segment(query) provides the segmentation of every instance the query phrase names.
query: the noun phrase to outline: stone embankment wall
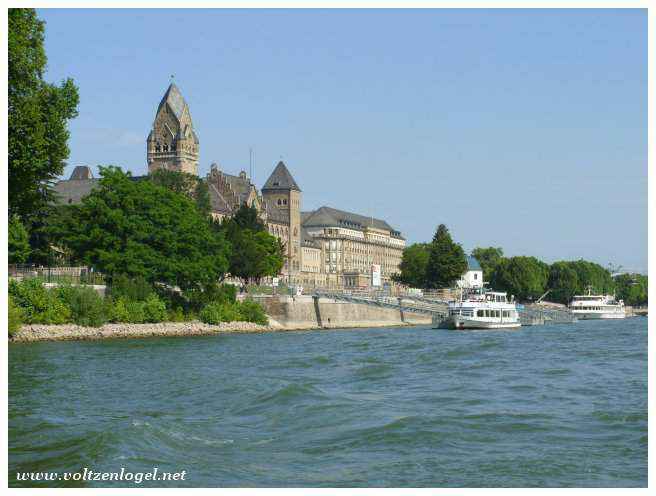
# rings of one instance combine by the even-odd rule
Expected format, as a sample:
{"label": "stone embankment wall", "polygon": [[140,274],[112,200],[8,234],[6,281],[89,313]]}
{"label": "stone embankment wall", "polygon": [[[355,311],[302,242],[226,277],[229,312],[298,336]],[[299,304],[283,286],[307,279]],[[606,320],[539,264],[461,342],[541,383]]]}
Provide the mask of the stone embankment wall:
{"label": "stone embankment wall", "polygon": [[418,313],[403,312],[393,309],[340,301],[327,298],[315,298],[306,295],[293,297],[287,296],[273,296],[256,298],[264,307],[268,316],[283,328],[288,329],[371,327],[431,324],[431,316]]}
{"label": "stone embankment wall", "polygon": [[97,328],[79,326],[74,324],[54,325],[24,325],[10,340],[15,342],[82,340],[91,340],[117,338],[168,337],[206,335],[212,335],[223,332],[263,332],[281,330],[276,326],[267,326],[246,322],[230,322],[213,325],[195,322],[170,322],[143,324],[106,324]]}

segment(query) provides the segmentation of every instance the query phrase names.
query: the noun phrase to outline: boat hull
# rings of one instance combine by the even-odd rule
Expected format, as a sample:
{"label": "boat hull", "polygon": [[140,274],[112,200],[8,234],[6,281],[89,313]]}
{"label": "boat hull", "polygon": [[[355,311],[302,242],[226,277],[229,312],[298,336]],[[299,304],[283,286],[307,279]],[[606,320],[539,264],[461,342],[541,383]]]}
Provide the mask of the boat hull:
{"label": "boat hull", "polygon": [[587,320],[610,319],[624,319],[627,315],[623,312],[581,312],[573,311],[572,314],[580,320]]}
{"label": "boat hull", "polygon": [[522,324],[518,321],[511,321],[503,322],[487,320],[468,319],[461,316],[453,316],[448,318],[445,324],[447,328],[459,330],[474,329],[506,329],[519,328]]}

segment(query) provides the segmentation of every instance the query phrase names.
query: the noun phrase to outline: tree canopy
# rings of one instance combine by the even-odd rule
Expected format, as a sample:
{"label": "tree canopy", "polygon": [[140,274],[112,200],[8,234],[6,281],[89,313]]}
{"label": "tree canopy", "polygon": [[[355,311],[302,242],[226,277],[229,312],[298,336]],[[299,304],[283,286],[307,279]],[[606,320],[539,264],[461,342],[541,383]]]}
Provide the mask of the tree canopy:
{"label": "tree canopy", "polygon": [[534,300],[540,297],[546,290],[549,272],[549,266],[535,257],[517,256],[518,257],[504,258],[498,263],[492,275],[490,282],[491,286],[495,289],[506,291],[520,300]]}
{"label": "tree canopy", "polygon": [[466,272],[468,266],[464,252],[461,246],[453,241],[447,227],[443,224],[438,226],[431,243],[428,260],[426,268],[425,283],[427,288],[445,288],[453,286],[456,281]]}
{"label": "tree canopy", "polygon": [[199,211],[205,216],[209,216],[211,208],[207,183],[195,175],[180,171],[173,171],[165,169],[159,169],[149,174],[150,180],[157,184],[177,193],[186,195],[193,199]]}
{"label": "tree canopy", "polygon": [[51,184],[63,171],[69,152],[67,143],[69,136],[67,126],[69,120],[77,116],[78,90],[71,79],[66,79],[59,85],[47,83],[43,78],[47,61],[44,46],[44,22],[38,19],[34,9],[14,8],[8,10],[8,140],[9,212],[20,216],[23,221],[29,223],[33,219],[42,216],[42,211],[52,200]]}
{"label": "tree canopy", "polygon": [[426,243],[416,243],[407,247],[403,250],[402,259],[399,267],[400,273],[393,278],[398,282],[416,288],[421,288],[425,287],[426,268],[427,268],[430,252],[430,244]]}
{"label": "tree canopy", "polygon": [[26,262],[30,254],[30,249],[28,232],[18,217],[15,215],[10,218],[8,228],[8,260],[10,264],[20,264]]}
{"label": "tree canopy", "polygon": [[284,264],[284,251],[281,242],[267,231],[265,225],[260,218],[256,208],[251,206],[242,205],[231,218],[227,218],[221,223],[214,226],[223,233],[232,246],[232,253],[230,258],[229,271],[231,275],[240,279],[245,283],[251,280],[258,282],[264,277],[278,275]]}
{"label": "tree canopy", "polygon": [[499,247],[489,247],[485,248],[479,247],[472,250],[472,256],[477,259],[483,271],[484,280],[490,278],[496,266],[503,258],[503,249]]}
{"label": "tree canopy", "polygon": [[49,230],[58,243],[69,249],[73,258],[91,266],[104,273],[111,279],[112,275],[124,274],[134,277],[140,276],[152,283],[163,283],[191,291],[201,291],[214,285],[223,278],[228,269],[230,247],[222,233],[212,230],[206,218],[201,215],[192,201],[184,195],[174,192],[151,181],[136,180],[116,167],[101,167],[99,185],[77,205],[64,205],[52,220]]}
{"label": "tree canopy", "polygon": [[648,303],[648,277],[640,274],[622,274],[615,277],[616,291],[616,298],[624,300],[625,304],[633,306],[643,305]]}

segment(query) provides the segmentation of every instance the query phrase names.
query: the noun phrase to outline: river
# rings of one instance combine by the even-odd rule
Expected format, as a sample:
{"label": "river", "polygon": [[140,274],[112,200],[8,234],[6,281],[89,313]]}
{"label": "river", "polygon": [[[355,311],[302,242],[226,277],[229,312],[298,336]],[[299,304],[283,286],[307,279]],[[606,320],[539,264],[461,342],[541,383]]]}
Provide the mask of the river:
{"label": "river", "polygon": [[234,334],[201,337],[9,344],[9,486],[136,486],[124,481],[58,481],[43,483],[15,480],[18,472],[76,472],[86,467],[95,471],[187,471],[183,482],[142,482],[140,486],[241,487],[282,487],[405,486],[472,487],[524,486],[647,487],[647,318],[636,318],[619,321],[586,321],[568,325],[526,327],[512,331],[438,331],[427,327]]}

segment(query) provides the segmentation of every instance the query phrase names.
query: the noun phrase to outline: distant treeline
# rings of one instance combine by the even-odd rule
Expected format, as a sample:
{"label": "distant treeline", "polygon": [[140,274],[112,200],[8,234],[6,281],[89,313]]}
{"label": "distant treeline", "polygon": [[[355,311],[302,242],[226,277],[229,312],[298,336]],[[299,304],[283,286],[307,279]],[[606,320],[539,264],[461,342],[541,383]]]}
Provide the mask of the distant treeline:
{"label": "distant treeline", "polygon": [[[628,305],[642,305],[648,302],[648,277],[640,274],[623,274],[613,278],[608,270],[598,264],[584,260],[568,261],[559,261],[550,265],[534,257],[522,256],[504,257],[502,248],[497,247],[475,248],[471,253],[479,262],[483,270],[484,280],[488,282],[491,288],[506,291],[521,301],[534,301],[549,291],[544,300],[562,303],[568,303],[574,295],[586,294],[589,287],[596,294],[614,294]],[[423,288],[432,287],[427,278],[427,267],[433,243],[417,243],[408,247],[404,250],[401,266],[401,274],[397,277],[398,281],[413,287]]]}

